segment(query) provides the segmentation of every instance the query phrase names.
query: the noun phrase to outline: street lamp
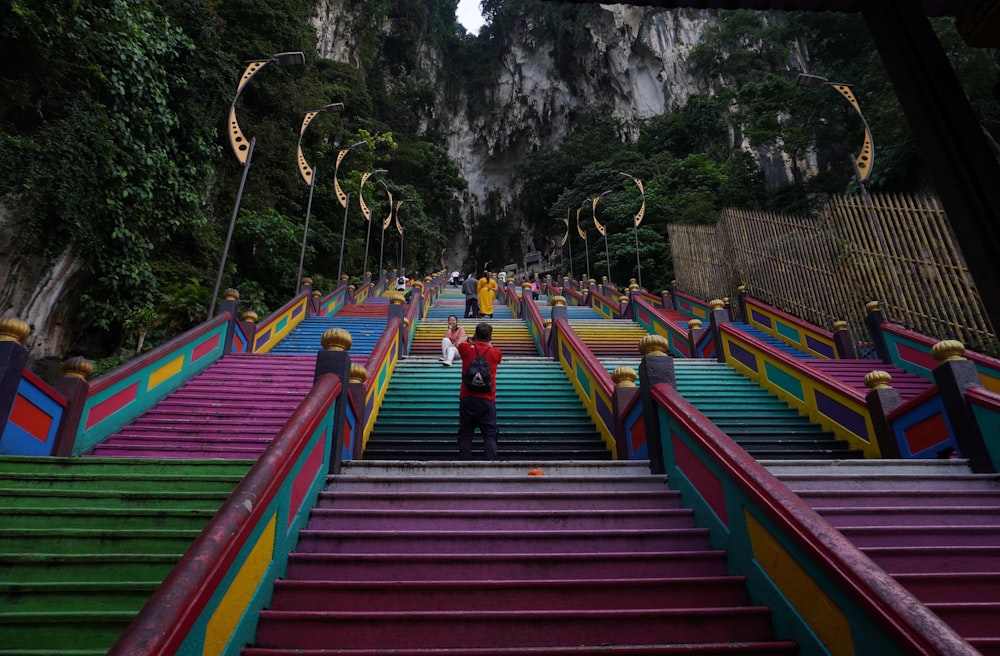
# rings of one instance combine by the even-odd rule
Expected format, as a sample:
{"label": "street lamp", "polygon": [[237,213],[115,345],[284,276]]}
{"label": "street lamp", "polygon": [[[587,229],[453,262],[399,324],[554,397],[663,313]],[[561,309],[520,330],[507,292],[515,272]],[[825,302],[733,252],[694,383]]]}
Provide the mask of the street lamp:
{"label": "street lamp", "polygon": [[586,264],[585,277],[589,279],[589,271],[590,267],[589,260],[589,244],[587,240],[587,233],[580,225],[580,214],[582,210],[582,206],[577,209],[576,216],[578,233],[584,242],[586,251]]}
{"label": "street lamp", "polygon": [[316,169],[309,166],[302,152],[302,139],[308,126],[318,114],[343,111],[343,103],[333,103],[326,105],[318,110],[310,111],[305,114],[300,129],[300,133],[297,150],[299,169],[304,180],[309,187],[309,193],[298,269],[293,294],[297,293],[302,276],[304,260],[314,188]]}
{"label": "street lamp", "polygon": [[346,232],[349,202],[349,194],[345,193],[339,185],[339,181],[337,176],[341,162],[347,153],[359,147],[367,144],[366,140],[340,150],[337,155],[335,167],[334,182],[335,193],[339,202],[344,209],[344,216],[342,234],[342,239],[338,269],[337,280],[340,281],[343,271],[342,271],[344,248],[346,237]]}
{"label": "street lamp", "polygon": [[397,231],[400,237],[400,246],[398,267],[401,271],[403,268],[403,228],[399,220],[399,210],[402,204],[413,199],[402,199],[397,201],[396,202],[394,211],[395,217],[395,223]]}
{"label": "street lamp", "polygon": [[388,187],[383,180],[377,180],[384,188],[388,196],[389,213],[383,221],[382,219],[382,227],[380,243],[380,257],[378,271],[381,274],[383,262],[385,231],[387,227],[391,224],[393,215],[393,199],[392,194]]}
{"label": "street lamp", "polygon": [[851,85],[843,83],[834,83],[820,76],[799,73],[796,78],[796,85],[811,88],[831,87],[843,96],[852,106],[860,118],[864,127],[864,140],[860,153],[852,159],[856,177],[861,188],[865,190],[865,183],[869,177],[873,166],[874,158],[873,140],[869,126],[851,89]]}
{"label": "street lamp", "polygon": [[604,196],[612,192],[609,190],[602,193],[598,196],[592,199],[592,212],[593,220],[598,231],[603,236],[606,253],[606,260],[608,281],[611,282],[611,274],[609,253],[608,244],[607,231],[606,226],[601,224],[598,220],[596,214],[596,210],[599,200]]}
{"label": "street lamp", "polygon": [[566,232],[562,240],[562,244],[568,244],[569,260],[568,272],[571,279],[573,276],[573,269],[571,240],[569,238],[569,219],[571,210],[567,209],[567,215],[565,219],[558,219],[563,221],[566,227]]}
{"label": "street lamp", "polygon": [[638,235],[637,231],[644,215],[646,205],[643,184],[641,180],[627,173],[619,172],[619,175],[632,179],[639,189],[642,199],[641,206],[634,217],[633,224],[635,239],[635,244],[637,263],[637,280],[640,288],[642,287],[641,272],[641,264],[640,260]]}
{"label": "street lamp", "polygon": [[367,223],[367,230],[364,263],[364,271],[367,272],[367,260],[369,248],[371,221],[371,210],[365,202],[363,194],[363,186],[370,176],[378,174],[383,174],[387,173],[387,169],[378,169],[363,174],[359,185],[359,202],[361,210]]}
{"label": "street lamp", "polygon": [[239,81],[237,91],[231,103],[228,118],[230,144],[243,170],[234,208],[229,225],[220,264],[206,318],[211,319],[214,312],[223,273],[229,250],[236,219],[239,209],[255,144],[255,137],[248,142],[237,121],[236,114],[236,103],[245,86],[253,76],[268,64],[273,63],[281,67],[305,65],[305,58],[303,52],[284,52],[273,55],[270,59],[250,61]]}

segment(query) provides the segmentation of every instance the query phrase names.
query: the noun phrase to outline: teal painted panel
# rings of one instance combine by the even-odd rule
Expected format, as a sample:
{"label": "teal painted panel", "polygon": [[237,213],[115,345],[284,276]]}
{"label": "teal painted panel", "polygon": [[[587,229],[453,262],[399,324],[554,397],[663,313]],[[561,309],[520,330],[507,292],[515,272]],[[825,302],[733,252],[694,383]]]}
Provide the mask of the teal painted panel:
{"label": "teal painted panel", "polygon": [[802,384],[799,380],[773,365],[772,363],[764,362],[764,369],[768,380],[795,397],[801,401],[805,401],[803,388]]}
{"label": "teal painted panel", "polygon": [[574,365],[578,382],[579,382],[587,398],[592,398],[591,387],[591,380],[586,370],[577,363],[574,363]]}
{"label": "teal painted panel", "polygon": [[791,340],[796,344],[800,344],[802,340],[798,329],[780,321],[776,321],[776,328],[779,335]]}

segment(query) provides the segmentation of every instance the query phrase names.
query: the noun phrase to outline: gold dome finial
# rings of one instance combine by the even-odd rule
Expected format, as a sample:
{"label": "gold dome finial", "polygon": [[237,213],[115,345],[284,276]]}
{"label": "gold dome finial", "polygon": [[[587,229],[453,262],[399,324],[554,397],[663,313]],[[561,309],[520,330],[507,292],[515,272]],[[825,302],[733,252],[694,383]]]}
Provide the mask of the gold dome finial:
{"label": "gold dome finial", "polygon": [[550,303],[553,307],[566,306],[566,298],[561,295],[556,295],[551,298]]}
{"label": "gold dome finial", "polygon": [[881,307],[880,302],[876,300],[867,303],[865,307],[866,307],[866,311],[871,312],[880,311]]}
{"label": "gold dome finial", "polygon": [[935,344],[931,350],[931,354],[939,363],[943,363],[953,361],[964,360],[963,354],[966,350],[962,342],[955,340],[944,340]]}
{"label": "gold dome finial", "polygon": [[223,296],[224,300],[231,301],[237,301],[241,298],[237,289],[231,288],[227,288],[224,292]]}
{"label": "gold dome finial", "polygon": [[30,326],[22,320],[12,317],[0,319],[0,342],[9,341],[20,343],[24,341],[30,333]]}
{"label": "gold dome finial", "polygon": [[256,323],[259,319],[258,314],[253,311],[249,310],[242,313],[240,317],[242,321],[252,323]]}
{"label": "gold dome finial", "polygon": [[78,378],[85,381],[93,372],[94,368],[92,362],[81,356],[74,356],[64,361],[62,366],[63,368],[64,376]]}
{"label": "gold dome finial", "polygon": [[342,274],[340,278],[342,281],[346,281],[349,280],[349,276],[345,274]]}
{"label": "gold dome finial", "polygon": [[848,329],[848,322],[843,320],[834,321],[832,326],[834,332],[840,331]]}
{"label": "gold dome finial", "polygon": [[367,369],[359,363],[352,362],[350,365],[349,374],[349,383],[363,383],[367,380],[368,374]]}
{"label": "gold dome finial", "polygon": [[348,291],[352,292],[356,291],[356,286],[352,284],[347,286]]}
{"label": "gold dome finial", "polygon": [[703,323],[700,319],[692,318],[687,323],[689,330],[693,330],[702,328]]}
{"label": "gold dome finial", "polygon": [[714,299],[709,302],[709,306],[710,310],[714,311],[723,309],[725,302],[721,299]]}
{"label": "gold dome finial", "polygon": [[637,373],[633,368],[626,366],[616,368],[612,373],[611,377],[616,386],[621,387],[635,387],[635,382],[638,377]]}
{"label": "gold dome finial", "polygon": [[638,284],[636,283],[631,283],[628,288],[628,291],[633,292],[638,291],[640,288]]}
{"label": "gold dome finial", "polygon": [[412,284],[413,289],[418,289],[423,290],[424,286],[424,282],[417,280],[415,280]]}
{"label": "gold dome finial", "polygon": [[405,304],[405,294],[397,292],[392,293],[388,294],[389,300],[391,305],[400,305]]}
{"label": "gold dome finial", "polygon": [[322,295],[321,291],[315,290],[311,292],[311,296],[314,298],[320,298]]}
{"label": "gold dome finial", "polygon": [[402,322],[402,323],[405,328],[409,328],[410,324],[410,321],[408,317],[403,317]]}
{"label": "gold dome finial", "polygon": [[746,292],[747,288],[748,287],[744,284],[740,284],[737,289],[738,293],[742,293]]}
{"label": "gold dome finial", "polygon": [[369,278],[373,275],[372,274],[369,270],[364,273],[364,277]]}
{"label": "gold dome finial", "polygon": [[321,344],[324,350],[333,351],[349,351],[353,343],[352,337],[347,330],[340,328],[330,328],[323,333],[321,337]]}
{"label": "gold dome finial", "polygon": [[669,348],[669,343],[667,339],[660,335],[651,334],[643,337],[639,342],[638,349],[643,356],[667,356]]}
{"label": "gold dome finial", "polygon": [[552,324],[552,319],[550,318],[545,318],[543,321],[543,325],[545,329],[551,328]]}
{"label": "gold dome finial", "polygon": [[525,282],[521,285],[522,290],[530,291],[531,289],[531,283]]}
{"label": "gold dome finial", "polygon": [[892,378],[888,372],[881,370],[874,370],[865,375],[864,380],[865,386],[872,390],[879,389],[889,389]]}
{"label": "gold dome finial", "polygon": [[301,280],[301,285],[308,286],[312,286],[313,282],[313,278],[306,277]]}

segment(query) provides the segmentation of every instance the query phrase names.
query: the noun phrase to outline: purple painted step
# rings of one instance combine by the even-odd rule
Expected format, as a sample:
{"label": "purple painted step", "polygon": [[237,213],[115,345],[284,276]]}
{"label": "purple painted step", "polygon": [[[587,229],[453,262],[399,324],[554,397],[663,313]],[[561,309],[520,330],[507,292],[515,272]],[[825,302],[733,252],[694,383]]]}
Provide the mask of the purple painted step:
{"label": "purple painted step", "polygon": [[[795,656],[799,654],[797,644],[775,641],[771,642],[737,643],[711,643],[664,645],[595,645],[558,647],[460,648],[436,649],[431,652],[419,649],[401,649],[388,651],[380,649],[296,649],[294,655],[299,656],[378,656],[391,654],[393,656],[492,656],[720,656]],[[242,656],[289,656],[289,652],[283,649],[255,648],[244,648]]]}
{"label": "purple painted step", "polygon": [[535,464],[385,463],[349,462],[327,488],[290,557],[285,579],[276,582],[271,607],[261,613],[255,645],[243,651],[245,656],[285,653],[344,654],[601,654],[794,654],[795,644],[774,641],[768,608],[749,605],[743,578],[726,575],[726,553],[709,547],[707,531],[694,526],[692,513],[679,507],[676,493],[666,490],[663,478],[651,476],[645,463],[545,463],[543,477],[527,476]]}
{"label": "purple painted step", "polygon": [[853,463],[767,463],[772,472],[888,573],[984,654],[1000,654],[1000,531],[1000,474],[971,474],[965,461],[864,461]]}
{"label": "purple painted step", "polygon": [[231,354],[222,358],[163,399],[154,407],[95,447],[91,455],[100,456],[190,458],[257,458],[299,405],[312,386],[315,364],[315,356],[261,354],[257,355]]}
{"label": "purple painted step", "polygon": [[880,362],[868,360],[842,360],[820,359],[808,359],[810,365],[820,370],[829,376],[865,393],[869,391],[864,382],[865,375],[874,370],[880,370],[888,372],[892,377],[891,386],[898,391],[904,401],[919,395],[934,385],[932,381],[908,372],[900,368]]}

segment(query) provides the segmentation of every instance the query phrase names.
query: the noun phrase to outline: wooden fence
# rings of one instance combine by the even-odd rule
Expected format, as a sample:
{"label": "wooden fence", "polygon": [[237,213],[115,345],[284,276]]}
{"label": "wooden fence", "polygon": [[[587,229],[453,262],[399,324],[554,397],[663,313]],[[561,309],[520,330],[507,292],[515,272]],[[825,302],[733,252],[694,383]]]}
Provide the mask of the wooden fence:
{"label": "wooden fence", "polygon": [[945,213],[935,197],[927,195],[868,194],[832,198],[816,216],[798,216],[734,209],[724,209],[715,225],[668,225],[676,277],[680,289],[704,299],[736,297],[738,285],[745,284],[752,295],[785,311],[829,330],[835,320],[847,320],[854,335],[863,341],[869,337],[864,322],[866,302],[878,299],[888,319],[931,337],[960,340],[970,349],[997,356],[1000,347]]}

